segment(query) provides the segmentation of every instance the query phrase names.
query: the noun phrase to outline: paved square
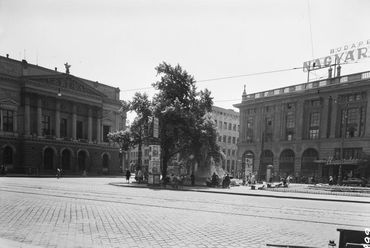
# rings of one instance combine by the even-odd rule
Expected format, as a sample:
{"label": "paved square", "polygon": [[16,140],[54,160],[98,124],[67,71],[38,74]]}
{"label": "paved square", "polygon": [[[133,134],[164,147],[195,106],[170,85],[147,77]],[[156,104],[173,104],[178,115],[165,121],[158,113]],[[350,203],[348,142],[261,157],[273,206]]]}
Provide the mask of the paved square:
{"label": "paved square", "polygon": [[54,178],[4,178],[0,179],[0,238],[22,244],[44,247],[245,247],[265,247],[266,243],[305,245],[320,247],[326,247],[329,239],[337,240],[339,234],[335,229],[342,228],[363,229],[370,221],[370,209],[368,204],[313,201],[218,194],[130,187],[120,187],[109,185],[110,182],[125,181],[120,178],[63,178],[58,180]]}

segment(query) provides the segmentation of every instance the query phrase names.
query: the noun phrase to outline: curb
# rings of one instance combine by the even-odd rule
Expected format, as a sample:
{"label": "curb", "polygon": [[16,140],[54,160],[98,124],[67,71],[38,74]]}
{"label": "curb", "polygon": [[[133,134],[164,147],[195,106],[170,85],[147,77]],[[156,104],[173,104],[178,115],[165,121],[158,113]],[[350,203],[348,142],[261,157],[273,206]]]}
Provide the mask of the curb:
{"label": "curb", "polygon": [[[276,194],[275,195],[271,194],[256,194],[250,193],[230,192],[226,192],[210,190],[194,189],[189,188],[175,189],[169,188],[165,188],[158,186],[149,186],[144,184],[142,185],[131,185],[133,184],[128,185],[120,183],[108,183],[113,186],[124,187],[145,188],[162,190],[183,191],[191,191],[204,193],[223,194],[243,196],[265,197],[276,198],[288,199],[305,200],[326,201],[329,202],[342,202],[355,203],[370,204],[370,201],[355,200],[347,199],[322,198],[312,197],[297,196]],[[298,193],[296,192],[282,192],[283,194],[286,193]],[[311,194],[309,193],[300,193],[303,194]],[[335,196],[339,196],[340,198],[340,195],[333,195]],[[275,191],[270,191],[273,192]]]}

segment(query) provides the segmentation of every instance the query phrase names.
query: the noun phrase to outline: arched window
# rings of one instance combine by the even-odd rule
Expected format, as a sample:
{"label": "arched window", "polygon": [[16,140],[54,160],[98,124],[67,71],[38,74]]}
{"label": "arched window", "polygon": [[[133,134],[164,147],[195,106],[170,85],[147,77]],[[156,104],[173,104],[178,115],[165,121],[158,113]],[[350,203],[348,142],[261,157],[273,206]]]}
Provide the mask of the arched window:
{"label": "arched window", "polygon": [[13,151],[11,147],[7,146],[8,147],[5,147],[3,154],[3,163],[6,164],[13,164]]}
{"label": "arched window", "polygon": [[293,151],[289,149],[287,150],[285,150],[281,153],[279,161],[279,171],[280,177],[282,177],[286,178],[288,175],[293,176],[294,176],[294,165],[295,155]]}

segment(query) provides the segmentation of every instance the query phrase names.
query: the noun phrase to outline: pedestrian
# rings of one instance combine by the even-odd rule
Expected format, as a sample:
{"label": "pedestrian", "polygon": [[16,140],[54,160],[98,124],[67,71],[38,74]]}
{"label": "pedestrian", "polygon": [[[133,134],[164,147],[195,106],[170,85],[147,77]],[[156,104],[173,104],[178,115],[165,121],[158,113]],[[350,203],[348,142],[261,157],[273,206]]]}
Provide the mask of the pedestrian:
{"label": "pedestrian", "polygon": [[191,181],[191,185],[194,186],[195,184],[195,177],[193,173],[192,173],[190,177]]}
{"label": "pedestrian", "polygon": [[61,169],[59,168],[57,168],[57,176],[56,174],[57,178],[58,179],[59,179],[61,175]]}
{"label": "pedestrian", "polygon": [[139,185],[143,180],[143,175],[141,170],[138,170],[137,174],[137,178]]}
{"label": "pedestrian", "polygon": [[129,169],[127,169],[126,172],[126,181],[129,185],[130,181],[131,173]]}
{"label": "pedestrian", "polygon": [[333,185],[334,183],[333,177],[331,175],[329,178],[329,185]]}

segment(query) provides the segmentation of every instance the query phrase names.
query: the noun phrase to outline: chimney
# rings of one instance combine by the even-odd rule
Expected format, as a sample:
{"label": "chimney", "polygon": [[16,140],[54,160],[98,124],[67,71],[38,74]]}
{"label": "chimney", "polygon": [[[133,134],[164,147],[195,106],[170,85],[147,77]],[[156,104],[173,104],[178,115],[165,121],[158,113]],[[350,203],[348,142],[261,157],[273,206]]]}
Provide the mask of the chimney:
{"label": "chimney", "polygon": [[28,64],[26,60],[24,58],[21,62],[22,66],[22,72],[23,76],[27,76],[28,74]]}
{"label": "chimney", "polygon": [[6,54],[6,58],[9,58],[9,54]]}
{"label": "chimney", "polygon": [[328,70],[328,78],[331,79],[332,77],[332,73],[333,69],[330,67]]}
{"label": "chimney", "polygon": [[341,67],[342,66],[338,65],[337,70],[337,77],[340,77],[341,73]]}
{"label": "chimney", "polygon": [[57,67],[55,67],[55,71],[57,71]]}

